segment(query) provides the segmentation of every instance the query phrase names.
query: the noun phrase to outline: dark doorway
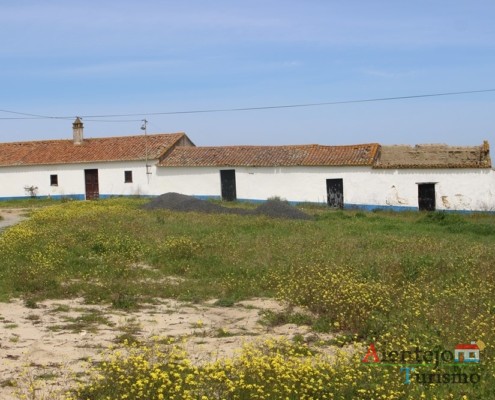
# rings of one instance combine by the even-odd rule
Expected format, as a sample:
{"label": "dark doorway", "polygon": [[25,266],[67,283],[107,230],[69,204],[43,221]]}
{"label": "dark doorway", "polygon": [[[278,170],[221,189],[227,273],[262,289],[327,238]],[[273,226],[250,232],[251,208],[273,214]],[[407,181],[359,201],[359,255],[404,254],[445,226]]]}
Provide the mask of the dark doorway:
{"label": "dark doorway", "polygon": [[419,183],[418,186],[418,205],[420,211],[435,211],[436,204],[435,201],[435,183]]}
{"label": "dark doorway", "polygon": [[94,200],[99,198],[99,191],[98,170],[96,169],[89,169],[85,171],[85,184],[86,196],[86,200]]}
{"label": "dark doorway", "polygon": [[221,184],[221,190],[222,200],[228,201],[232,201],[236,200],[236,189],[235,170],[220,170]]}
{"label": "dark doorway", "polygon": [[343,209],[344,205],[343,181],[344,179],[326,179],[327,187],[327,202],[330,207],[336,208]]}

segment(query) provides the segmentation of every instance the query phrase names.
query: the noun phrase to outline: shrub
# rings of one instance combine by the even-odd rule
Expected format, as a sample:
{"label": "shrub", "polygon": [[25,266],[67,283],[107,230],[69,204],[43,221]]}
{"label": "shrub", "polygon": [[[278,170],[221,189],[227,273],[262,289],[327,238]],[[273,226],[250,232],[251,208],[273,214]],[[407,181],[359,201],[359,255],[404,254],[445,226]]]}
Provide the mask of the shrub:
{"label": "shrub", "polygon": [[391,308],[393,295],[390,290],[381,283],[363,279],[349,268],[320,264],[312,264],[304,267],[295,267],[286,275],[280,277],[277,283],[278,297],[294,305],[302,306],[317,314],[322,315],[331,320],[335,327],[339,329],[347,329],[353,331],[361,331],[369,319],[375,319],[377,314],[386,314]]}
{"label": "shrub", "polygon": [[[201,365],[194,365],[182,347],[171,342],[161,346],[157,340],[144,345],[134,342],[127,345],[124,349],[111,352],[104,360],[92,369],[89,382],[76,389],[69,399],[92,400],[125,398],[130,400],[147,399],[168,399],[195,400],[222,399],[231,400],[326,399],[339,398],[343,399],[396,398],[404,391],[397,383],[390,383],[385,386],[379,383],[375,384],[372,379],[379,375],[376,370],[360,363],[359,357],[342,351],[333,356],[317,354],[304,344],[289,342],[285,340],[269,340],[244,345],[239,354],[232,358],[225,358]],[[388,379],[390,374],[385,372]]]}
{"label": "shrub", "polygon": [[182,236],[178,237],[171,236],[166,238],[162,245],[162,247],[166,257],[177,260],[190,258],[197,254],[201,246],[190,238]]}

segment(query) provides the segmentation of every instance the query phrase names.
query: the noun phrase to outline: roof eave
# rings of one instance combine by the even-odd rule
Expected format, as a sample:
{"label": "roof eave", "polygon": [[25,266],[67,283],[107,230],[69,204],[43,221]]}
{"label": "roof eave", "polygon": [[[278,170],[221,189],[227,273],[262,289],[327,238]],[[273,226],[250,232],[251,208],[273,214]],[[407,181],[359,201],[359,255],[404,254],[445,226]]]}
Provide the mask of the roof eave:
{"label": "roof eave", "polygon": [[[79,161],[62,162],[40,163],[26,163],[8,164],[4,164],[0,165],[0,167],[4,168],[11,167],[21,167],[38,166],[61,165],[87,164],[104,163],[130,162],[146,161],[145,156],[144,158],[130,159],[125,159],[103,160]],[[150,158],[147,160],[151,162],[159,160],[156,158]]]}

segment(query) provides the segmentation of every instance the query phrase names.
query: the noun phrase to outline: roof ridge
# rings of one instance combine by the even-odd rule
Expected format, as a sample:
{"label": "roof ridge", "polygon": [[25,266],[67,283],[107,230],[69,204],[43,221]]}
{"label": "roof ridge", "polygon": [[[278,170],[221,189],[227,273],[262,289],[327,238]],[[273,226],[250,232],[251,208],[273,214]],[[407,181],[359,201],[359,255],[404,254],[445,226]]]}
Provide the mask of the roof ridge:
{"label": "roof ridge", "polygon": [[[101,140],[110,139],[125,138],[144,137],[145,135],[143,134],[132,134],[134,135],[116,136],[102,137],[90,138],[86,138],[83,140]],[[185,135],[185,132],[175,132],[171,133],[149,133],[145,136],[149,137],[156,136],[162,136],[166,135],[170,136],[175,135],[179,136]]]}
{"label": "roof ridge", "polygon": [[372,143],[363,143],[355,144],[337,145],[322,145],[318,144],[315,146],[326,147],[354,147],[373,146],[381,146],[381,144],[374,142]]}
{"label": "roof ridge", "polygon": [[[382,146],[378,143],[363,143],[361,144],[339,145],[332,145],[310,144],[282,145],[231,145],[207,146],[195,146],[194,149],[248,149],[271,148],[329,148],[344,147],[348,147],[355,148],[353,147],[376,146]],[[192,149],[191,147],[187,147],[187,149]]]}
{"label": "roof ridge", "polygon": [[[35,143],[39,144],[40,143],[68,142],[73,142],[73,138],[66,138],[64,139],[50,139],[36,140],[24,141],[4,142],[0,142],[0,146],[3,145],[18,145]],[[144,137],[144,134],[134,134],[132,135],[117,136],[101,137],[90,137],[84,138],[84,141],[89,140],[102,140],[122,138]],[[172,133],[151,133],[147,134],[148,137],[157,136],[170,135],[168,136],[177,135],[186,135],[185,132],[176,132]]]}

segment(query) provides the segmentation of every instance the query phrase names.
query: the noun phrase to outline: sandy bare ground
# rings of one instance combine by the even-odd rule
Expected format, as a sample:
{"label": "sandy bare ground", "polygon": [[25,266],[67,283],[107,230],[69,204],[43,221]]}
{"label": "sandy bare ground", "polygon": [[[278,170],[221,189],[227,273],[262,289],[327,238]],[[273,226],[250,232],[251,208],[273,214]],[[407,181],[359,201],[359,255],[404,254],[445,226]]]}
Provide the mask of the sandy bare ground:
{"label": "sandy bare ground", "polygon": [[[183,303],[173,300],[159,300],[154,304],[134,312],[122,312],[106,306],[85,305],[83,299],[57,301],[47,301],[37,304],[37,308],[29,308],[20,300],[0,304],[0,399],[6,400],[15,399],[16,386],[27,386],[26,374],[31,377],[43,377],[48,389],[65,387],[68,378],[64,375],[67,371],[82,372],[88,366],[87,359],[97,360],[101,351],[111,346],[120,335],[130,332],[143,340],[152,336],[186,338],[186,347],[193,361],[200,363],[231,355],[246,342],[271,337],[292,339],[295,335],[314,336],[309,327],[290,324],[267,329],[260,321],[263,310],[279,311],[283,309],[282,305],[271,299],[254,299],[237,303],[231,307],[214,306],[213,301],[200,304]],[[319,335],[322,340],[330,339],[331,335]]]}
{"label": "sandy bare ground", "polygon": [[26,219],[25,215],[27,211],[26,209],[0,209],[0,216],[4,219],[0,219],[0,232],[7,227],[18,223],[25,219]]}

